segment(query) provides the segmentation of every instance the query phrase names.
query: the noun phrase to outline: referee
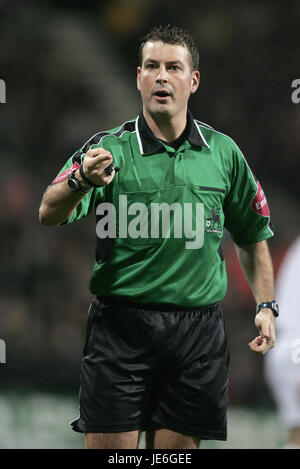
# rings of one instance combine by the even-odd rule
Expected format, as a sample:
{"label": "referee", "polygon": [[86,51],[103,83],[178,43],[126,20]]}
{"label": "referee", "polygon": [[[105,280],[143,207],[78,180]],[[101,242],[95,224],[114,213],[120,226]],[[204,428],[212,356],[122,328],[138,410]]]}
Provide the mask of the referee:
{"label": "referee", "polygon": [[96,216],[97,243],[95,264],[89,286],[94,298],[89,309],[81,372],[80,415],[71,423],[73,430],[84,433],[85,448],[137,449],[140,431],[146,430],[147,448],[197,449],[202,439],[227,440],[226,415],[228,396],[228,369],[229,357],[222,313],[218,303],[224,298],[227,283],[225,264],[220,247],[224,228],[228,229],[235,244],[239,260],[257,303],[255,322],[260,334],[248,345],[255,352],[263,354],[275,345],[274,317],[279,314],[274,295],[272,264],[266,240],[273,235],[267,201],[259,182],[254,177],[241,151],[230,137],[195,119],[188,109],[188,99],[199,87],[198,52],[192,37],[180,28],[169,26],[153,28],[140,43],[137,87],[141,94],[142,110],[138,116],[111,130],[97,133],[70,157],[44,194],[39,211],[41,224],[56,226],[78,220],[94,212]]}

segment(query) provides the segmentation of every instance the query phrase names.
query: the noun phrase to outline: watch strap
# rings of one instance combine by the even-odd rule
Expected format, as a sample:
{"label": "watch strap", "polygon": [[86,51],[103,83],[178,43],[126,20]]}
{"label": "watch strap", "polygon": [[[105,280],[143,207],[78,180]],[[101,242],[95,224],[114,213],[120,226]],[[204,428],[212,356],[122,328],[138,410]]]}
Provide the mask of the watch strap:
{"label": "watch strap", "polygon": [[87,188],[84,188],[81,184],[79,180],[79,179],[76,178],[75,173],[77,169],[76,169],[72,171],[68,179],[68,184],[70,180],[72,180],[76,187],[76,188],[70,186],[70,183],[69,185],[70,189],[75,193],[86,194],[91,189]]}
{"label": "watch strap", "polygon": [[258,305],[257,304],[256,311],[256,315],[261,309],[268,308],[272,310],[275,317],[278,317],[279,315],[279,306],[277,302],[275,301],[271,301],[273,302],[263,302]]}

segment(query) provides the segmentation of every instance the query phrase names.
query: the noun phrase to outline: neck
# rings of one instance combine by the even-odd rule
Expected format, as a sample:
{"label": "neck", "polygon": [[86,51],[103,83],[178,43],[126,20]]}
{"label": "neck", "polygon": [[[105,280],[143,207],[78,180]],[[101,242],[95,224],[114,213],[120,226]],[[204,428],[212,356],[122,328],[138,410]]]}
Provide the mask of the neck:
{"label": "neck", "polygon": [[157,114],[156,115],[150,114],[143,106],[143,114],[146,121],[149,127],[157,138],[163,140],[167,142],[171,142],[177,139],[181,135],[184,130],[186,126],[187,120],[187,109],[184,109],[182,113],[173,117]]}

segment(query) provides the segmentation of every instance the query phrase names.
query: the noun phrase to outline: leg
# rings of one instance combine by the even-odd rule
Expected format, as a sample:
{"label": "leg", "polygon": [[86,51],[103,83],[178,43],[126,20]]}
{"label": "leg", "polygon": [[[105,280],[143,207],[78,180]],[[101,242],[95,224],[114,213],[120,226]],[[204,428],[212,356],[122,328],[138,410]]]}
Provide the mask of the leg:
{"label": "leg", "polygon": [[139,432],[138,430],[134,431],[117,433],[84,433],[84,445],[85,449],[136,449],[138,444]]}
{"label": "leg", "polygon": [[146,445],[147,449],[199,449],[201,439],[195,436],[186,435],[175,432],[168,429],[162,428],[164,429],[152,430],[146,432]]}
{"label": "leg", "polygon": [[295,427],[290,430],[290,436],[289,440],[290,442],[291,443],[300,447],[300,427]]}
{"label": "leg", "polygon": [[[150,419],[152,427],[146,438],[148,449],[198,449],[202,438],[198,435],[214,440],[226,440],[226,434],[227,426],[226,413],[228,394],[227,382],[228,352],[222,314],[219,307],[212,306],[207,308],[207,315],[201,312],[195,316],[187,314],[183,317],[177,331],[185,338],[189,337],[188,343],[171,335],[173,342],[169,347],[169,356],[174,358],[161,365],[160,381],[156,384],[158,388],[156,405]],[[199,337],[205,337],[205,341],[199,341]],[[172,349],[173,343],[177,350]]]}

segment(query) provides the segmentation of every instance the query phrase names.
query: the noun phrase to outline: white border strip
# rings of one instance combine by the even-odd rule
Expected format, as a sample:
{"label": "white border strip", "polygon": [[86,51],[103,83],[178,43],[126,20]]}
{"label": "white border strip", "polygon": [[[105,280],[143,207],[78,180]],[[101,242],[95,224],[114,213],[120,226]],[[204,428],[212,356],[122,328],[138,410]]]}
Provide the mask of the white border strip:
{"label": "white border strip", "polygon": [[139,115],[136,120],[135,129],[136,130],[137,138],[141,154],[144,155],[143,147],[142,144],[138,128],[138,125]]}
{"label": "white border strip", "polygon": [[209,149],[210,147],[204,137],[201,131],[199,126],[197,125],[197,121],[195,120],[194,119],[194,123],[202,139],[205,143],[205,144]]}
{"label": "white border strip", "polygon": [[[222,135],[225,136],[231,140],[240,152],[243,157],[247,167],[252,177],[257,189],[258,189],[258,186],[257,181],[256,181],[251,169],[243,153],[235,141],[229,136],[212,128],[213,129],[207,129]],[[270,227],[271,219],[270,215],[267,216],[263,215],[259,215],[269,219],[268,228],[272,235],[274,235],[274,233]]]}
{"label": "white border strip", "polygon": [[[120,125],[116,131],[112,133],[109,131],[102,131],[98,132],[91,137],[84,143],[82,147],[83,147],[98,134],[104,133],[106,134],[102,136],[97,144],[98,145],[100,144],[103,139],[103,138],[111,136],[116,136],[116,135],[125,124],[132,122],[133,122],[137,119],[131,119],[133,120],[126,121],[121,125]],[[131,133],[135,133],[136,130],[132,131],[125,130],[116,138],[120,138],[122,137],[124,133],[128,132]],[[85,154],[86,153],[82,153],[81,157],[81,161]],[[77,153],[79,152],[76,152],[73,156]]]}

